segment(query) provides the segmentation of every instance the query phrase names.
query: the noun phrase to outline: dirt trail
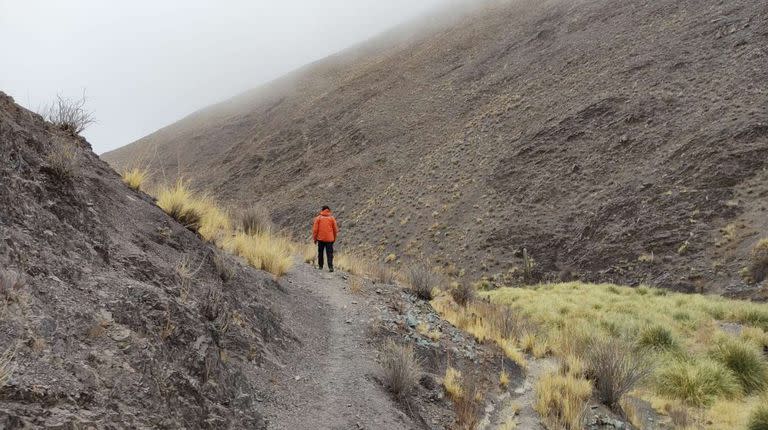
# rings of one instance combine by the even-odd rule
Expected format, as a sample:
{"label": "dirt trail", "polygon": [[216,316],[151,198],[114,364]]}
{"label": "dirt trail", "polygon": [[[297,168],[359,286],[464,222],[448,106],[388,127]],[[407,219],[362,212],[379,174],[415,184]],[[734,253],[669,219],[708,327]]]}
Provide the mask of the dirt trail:
{"label": "dirt trail", "polygon": [[366,342],[366,334],[372,305],[346,292],[346,283],[339,273],[322,272],[305,264],[297,264],[295,269],[280,282],[289,296],[285,317],[299,320],[296,336],[306,341],[277,373],[270,376],[275,388],[263,395],[269,399],[264,406],[270,429],[312,429],[413,429],[421,427],[399,410],[388,394],[374,379],[378,369],[375,349]]}

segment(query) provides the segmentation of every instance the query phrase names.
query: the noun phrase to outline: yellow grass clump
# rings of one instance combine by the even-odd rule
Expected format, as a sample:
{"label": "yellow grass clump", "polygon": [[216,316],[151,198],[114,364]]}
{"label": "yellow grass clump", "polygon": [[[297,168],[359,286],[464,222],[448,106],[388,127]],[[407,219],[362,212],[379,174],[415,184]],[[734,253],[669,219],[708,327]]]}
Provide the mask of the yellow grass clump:
{"label": "yellow grass clump", "polygon": [[210,196],[194,194],[181,179],[172,186],[161,186],[156,197],[158,206],[168,214],[190,230],[197,231],[205,240],[218,241],[230,233],[231,229],[231,222],[227,213],[217,205]]}
{"label": "yellow grass clump", "polygon": [[224,240],[223,247],[227,251],[240,256],[246,260],[249,264],[258,269],[267,271],[277,276],[282,276],[292,267],[293,261],[290,241],[286,238],[265,233],[256,235],[250,235],[240,232]]}
{"label": "yellow grass clump", "polygon": [[451,399],[455,400],[460,398],[464,395],[462,383],[462,377],[461,372],[450,366],[446,368],[445,375],[443,381],[443,386],[446,393]]}
{"label": "yellow grass clump", "polygon": [[587,403],[592,393],[592,386],[589,380],[571,375],[564,375],[554,372],[543,375],[535,385],[535,401],[534,408],[552,428],[561,428],[571,430],[581,429]]}
{"label": "yellow grass clump", "polygon": [[135,190],[141,190],[149,175],[147,169],[141,169],[136,167],[134,168],[125,170],[122,174],[122,179],[125,184],[131,188]]}

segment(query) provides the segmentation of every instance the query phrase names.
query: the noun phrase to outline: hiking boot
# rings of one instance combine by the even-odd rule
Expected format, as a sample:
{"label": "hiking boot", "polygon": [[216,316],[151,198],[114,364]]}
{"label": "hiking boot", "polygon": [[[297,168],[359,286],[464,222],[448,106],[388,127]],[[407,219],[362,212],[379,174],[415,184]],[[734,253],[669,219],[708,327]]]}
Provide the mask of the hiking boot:
{"label": "hiking boot", "polygon": [[329,272],[334,272],[334,268],[332,267],[330,267],[329,270]]}

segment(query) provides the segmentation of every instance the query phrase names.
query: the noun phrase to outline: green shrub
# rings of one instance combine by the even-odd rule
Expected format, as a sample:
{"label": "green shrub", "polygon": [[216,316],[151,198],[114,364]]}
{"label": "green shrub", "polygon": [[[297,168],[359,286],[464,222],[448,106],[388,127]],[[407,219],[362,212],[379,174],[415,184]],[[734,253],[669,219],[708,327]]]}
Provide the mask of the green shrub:
{"label": "green shrub", "polygon": [[688,362],[684,360],[677,359],[659,371],[656,376],[656,390],[660,395],[681,401],[688,405],[697,407],[708,406],[718,397],[732,397],[738,394],[740,390],[738,381],[731,371],[722,364],[712,360],[706,359],[695,362]]}
{"label": "green shrub", "polygon": [[678,349],[679,347],[677,340],[671,330],[659,325],[642,328],[638,338],[637,343],[640,348],[658,351],[669,351]]}
{"label": "green shrub", "polygon": [[764,401],[755,408],[750,415],[747,427],[747,430],[768,430],[768,398],[765,398]]}
{"label": "green shrub", "polygon": [[761,391],[768,386],[768,365],[758,350],[751,345],[745,342],[732,339],[724,339],[719,342],[710,352],[711,357],[726,366],[735,375],[743,389],[748,394]]}

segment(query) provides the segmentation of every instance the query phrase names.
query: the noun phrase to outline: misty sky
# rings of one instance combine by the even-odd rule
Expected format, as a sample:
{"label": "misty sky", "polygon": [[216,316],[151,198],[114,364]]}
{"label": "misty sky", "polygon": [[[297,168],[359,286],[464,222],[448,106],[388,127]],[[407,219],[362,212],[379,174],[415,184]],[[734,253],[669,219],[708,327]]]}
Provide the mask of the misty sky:
{"label": "misty sky", "polygon": [[426,12],[443,0],[137,0],[125,1],[87,0],[0,0],[0,90],[14,97],[17,103],[36,111],[58,95],[78,98],[85,89],[89,107],[98,121],[84,133],[98,154],[129,143],[179,119],[196,110],[254,87],[307,63],[331,54]]}

